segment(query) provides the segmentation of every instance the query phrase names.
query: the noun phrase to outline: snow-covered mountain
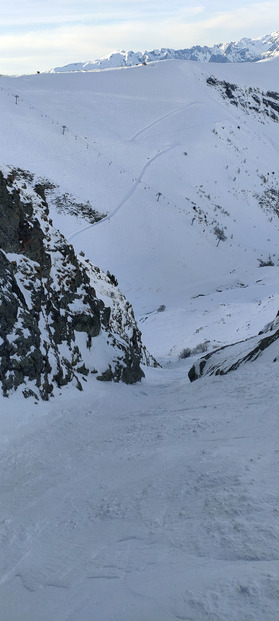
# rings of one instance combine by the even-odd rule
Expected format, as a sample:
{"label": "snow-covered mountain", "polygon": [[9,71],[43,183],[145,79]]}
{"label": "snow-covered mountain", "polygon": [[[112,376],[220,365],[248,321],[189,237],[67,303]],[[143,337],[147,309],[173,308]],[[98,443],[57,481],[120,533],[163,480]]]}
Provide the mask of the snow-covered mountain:
{"label": "snow-covered mountain", "polygon": [[[0,583],[1,621],[128,621],[132,619],[213,621],[274,621],[278,615],[279,528],[278,523],[278,432],[279,186],[278,57],[262,63],[209,63],[172,60],[122,69],[0,78],[0,162],[15,205],[21,205],[25,236],[8,238],[14,229],[4,212],[2,226],[2,275],[14,301],[9,315],[1,310],[0,325],[6,328],[6,351],[16,363],[16,348],[27,345],[25,367],[36,350],[35,330],[32,344],[28,334],[42,308],[39,325],[43,339],[50,347],[53,333],[74,334],[82,359],[81,365],[71,364],[72,382],[53,390],[55,396],[47,401],[22,398],[23,383],[0,399]],[[136,348],[132,336],[139,326],[143,343],[161,366],[145,366],[141,383],[99,382],[92,370],[117,370],[117,348],[125,371],[125,352]],[[111,325],[103,324],[90,349],[86,347],[87,335],[72,328],[82,304],[87,325],[91,302],[104,311],[109,305]],[[51,254],[52,301],[38,287],[40,268],[51,269],[47,253]],[[68,360],[75,343],[65,340],[51,349]],[[47,319],[45,299],[56,306],[57,325]],[[144,362],[144,349],[138,340],[138,354]],[[30,308],[37,294],[39,309]],[[76,391],[76,375],[84,388]],[[26,389],[35,389],[25,377]],[[12,253],[4,245],[13,242]],[[85,269],[84,282],[77,284]]]}
{"label": "snow-covered mountain", "polygon": [[188,48],[176,50],[168,48],[154,49],[156,50],[139,52],[121,50],[113,52],[105,57],[92,61],[72,63],[64,66],[51,69],[51,72],[57,73],[59,72],[86,71],[119,67],[127,67],[162,60],[175,59],[225,63],[230,62],[253,62],[275,57],[279,55],[279,30],[263,37],[255,39],[244,38],[237,42],[221,43],[217,44],[212,47],[198,45]]}
{"label": "snow-covered mountain", "polygon": [[[191,296],[212,294],[211,282],[215,283],[214,305],[220,291],[242,289],[247,269],[261,298],[262,285],[258,285],[260,265],[278,264],[278,202],[277,145],[275,137],[278,130],[279,104],[276,78],[278,58],[265,63],[222,65],[176,61],[96,73],[48,74],[1,79],[1,92],[3,110],[2,125],[3,136],[7,130],[6,118],[10,119],[11,137],[2,148],[2,160],[47,180],[47,199],[54,224],[76,248],[104,271],[115,274],[121,289],[133,306],[148,349],[162,365],[169,359],[175,359],[185,347],[193,350],[203,342],[209,350],[253,335],[276,316],[278,308],[273,306],[273,316],[263,317],[262,308],[254,306],[255,322],[250,323],[234,309],[227,330],[212,331],[211,320],[204,326],[188,327]],[[154,336],[154,326],[160,326],[165,338],[161,340]],[[243,308],[239,292],[239,310]],[[30,150],[20,147],[30,143]]]}

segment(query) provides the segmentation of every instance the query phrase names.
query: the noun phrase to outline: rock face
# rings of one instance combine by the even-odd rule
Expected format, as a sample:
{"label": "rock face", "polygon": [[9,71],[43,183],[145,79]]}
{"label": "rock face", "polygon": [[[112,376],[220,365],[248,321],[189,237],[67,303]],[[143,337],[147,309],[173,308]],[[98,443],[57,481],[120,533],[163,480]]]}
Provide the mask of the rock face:
{"label": "rock face", "polygon": [[140,332],[137,327],[131,306],[108,276],[85,260],[76,256],[72,247],[59,232],[52,228],[43,186],[39,184],[32,187],[14,171],[5,170],[6,176],[0,170],[0,384],[5,397],[20,386],[25,397],[30,395],[47,400],[54,390],[74,381],[80,390],[89,373],[96,373],[97,379],[120,381],[131,383],[139,381],[144,375],[141,364],[156,364],[142,345]]}
{"label": "rock face", "polygon": [[208,354],[196,362],[191,368],[188,374],[189,379],[192,382],[205,375],[224,375],[239,368],[245,363],[254,361],[265,354],[267,360],[277,362],[279,349],[279,312],[274,321],[267,326],[256,336],[237,343],[220,348]]}
{"label": "rock face", "polygon": [[216,88],[221,95],[223,99],[227,99],[231,104],[244,110],[247,114],[256,113],[268,118],[275,122],[279,122],[279,93],[272,91],[262,92],[260,89],[251,87],[247,88],[240,87],[234,84],[219,80],[215,76],[210,76],[207,80],[207,84],[212,87]]}

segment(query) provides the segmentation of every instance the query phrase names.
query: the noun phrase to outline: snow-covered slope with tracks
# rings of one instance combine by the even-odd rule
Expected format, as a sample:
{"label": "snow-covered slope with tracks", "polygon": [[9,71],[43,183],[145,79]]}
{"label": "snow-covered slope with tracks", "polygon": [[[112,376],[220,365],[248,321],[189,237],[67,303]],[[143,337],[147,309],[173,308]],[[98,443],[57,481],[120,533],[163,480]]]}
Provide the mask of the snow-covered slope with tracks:
{"label": "snow-covered slope with tracks", "polygon": [[213,621],[274,621],[278,613],[278,364],[273,346],[265,355],[224,376],[205,377],[191,384],[186,373],[201,355],[254,336],[274,320],[278,310],[279,250],[278,243],[279,125],[265,100],[276,102],[278,58],[267,62],[242,64],[196,63],[175,60],[116,70],[0,78],[0,159],[6,164],[30,171],[44,183],[53,221],[82,257],[114,275],[134,310],[144,343],[162,366],[147,369],[145,378],[136,386],[101,384],[90,376],[81,394],[68,387],[54,401],[37,405],[16,395],[1,399],[1,544],[0,581],[1,621],[91,621],[170,620]]}

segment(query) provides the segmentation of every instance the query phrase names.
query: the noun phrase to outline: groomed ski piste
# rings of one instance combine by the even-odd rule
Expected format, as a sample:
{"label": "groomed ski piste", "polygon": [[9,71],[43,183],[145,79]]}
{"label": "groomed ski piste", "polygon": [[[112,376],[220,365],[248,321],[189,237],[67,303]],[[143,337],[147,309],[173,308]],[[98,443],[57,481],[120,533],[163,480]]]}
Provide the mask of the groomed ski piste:
{"label": "groomed ski piste", "polygon": [[[68,386],[47,403],[24,399],[20,391],[1,400],[0,433],[1,485],[1,521],[0,590],[1,621],[157,621],[275,621],[278,617],[279,518],[278,510],[278,363],[268,349],[256,360],[224,376],[207,376],[190,384],[187,373],[194,361],[203,353],[256,335],[276,317],[279,306],[278,167],[279,123],[248,106],[251,93],[278,92],[278,58],[267,62],[220,65],[173,60],[124,69],[0,78],[0,162],[30,172],[50,185],[47,194],[53,224],[94,264],[116,276],[120,288],[132,304],[145,346],[162,366],[144,369],[145,377],[138,385],[104,384],[89,376],[81,393]],[[211,76],[248,92],[244,107],[234,105],[206,81]],[[70,211],[69,196],[103,214],[103,219],[93,223]]]}

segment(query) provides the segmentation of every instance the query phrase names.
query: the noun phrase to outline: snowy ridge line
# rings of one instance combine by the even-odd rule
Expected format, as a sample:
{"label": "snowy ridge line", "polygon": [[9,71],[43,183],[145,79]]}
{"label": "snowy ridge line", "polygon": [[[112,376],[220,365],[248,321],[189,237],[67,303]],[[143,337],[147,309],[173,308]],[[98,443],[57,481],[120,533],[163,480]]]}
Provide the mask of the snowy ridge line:
{"label": "snowy ridge line", "polygon": [[253,62],[271,58],[278,56],[279,52],[279,32],[275,31],[267,35],[255,39],[243,38],[236,42],[219,43],[212,46],[206,46],[195,45],[190,48],[179,49],[167,48],[163,48],[150,50],[134,51],[117,50],[107,55],[92,61],[69,63],[63,66],[52,68],[48,73],[97,71],[111,69],[122,69],[138,65],[143,65],[169,60],[196,61],[222,63],[226,62],[233,63]]}

